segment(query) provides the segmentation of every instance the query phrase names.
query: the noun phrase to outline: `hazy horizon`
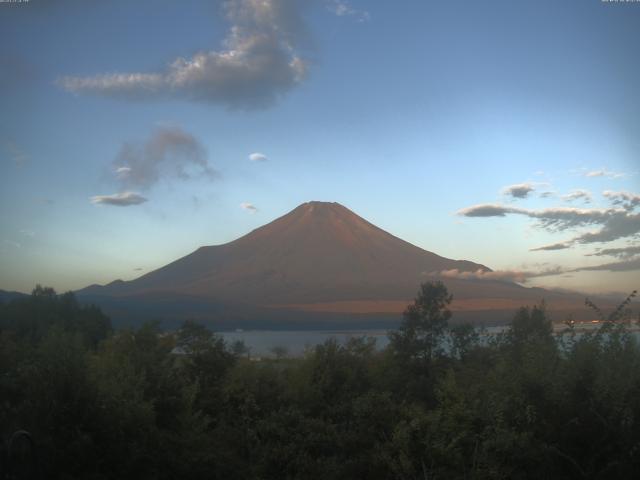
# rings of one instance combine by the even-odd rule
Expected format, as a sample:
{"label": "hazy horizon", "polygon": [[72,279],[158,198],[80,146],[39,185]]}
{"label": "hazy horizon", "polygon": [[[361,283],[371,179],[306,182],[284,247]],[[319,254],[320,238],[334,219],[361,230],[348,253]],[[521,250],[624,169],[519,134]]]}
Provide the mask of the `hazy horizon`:
{"label": "hazy horizon", "polygon": [[37,282],[64,291],[120,279],[131,280],[203,247],[229,242],[311,200],[338,202],[391,234],[438,255],[480,263],[524,285],[598,293],[627,292],[637,287],[640,276],[640,73],[636,46],[640,43],[640,3],[590,1],[482,2],[395,2],[342,0],[123,1],[30,0],[26,3],[0,3],[0,205],[0,290],[30,291]]}

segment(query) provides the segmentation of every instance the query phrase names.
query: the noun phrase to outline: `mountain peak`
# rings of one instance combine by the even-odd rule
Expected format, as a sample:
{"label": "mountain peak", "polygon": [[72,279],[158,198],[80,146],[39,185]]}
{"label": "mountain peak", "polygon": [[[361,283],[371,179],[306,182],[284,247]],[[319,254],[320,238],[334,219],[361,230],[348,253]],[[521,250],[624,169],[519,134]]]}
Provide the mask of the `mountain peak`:
{"label": "mountain peak", "polygon": [[198,297],[213,298],[221,301],[246,302],[258,304],[313,302],[352,299],[391,298],[407,298],[428,273],[454,269],[465,271],[488,270],[483,265],[448,259],[422,249],[390,234],[338,203],[332,202],[311,201],[302,204],[283,216],[225,245],[201,247],[192,254],[130,282],[108,286],[111,290],[128,294],[171,292]]}
{"label": "mountain peak", "polygon": [[340,212],[354,214],[350,210],[339,203],[335,202],[315,201],[310,201],[302,204],[295,208],[291,213],[298,211],[307,213],[317,212],[315,213],[331,211],[336,212]]}

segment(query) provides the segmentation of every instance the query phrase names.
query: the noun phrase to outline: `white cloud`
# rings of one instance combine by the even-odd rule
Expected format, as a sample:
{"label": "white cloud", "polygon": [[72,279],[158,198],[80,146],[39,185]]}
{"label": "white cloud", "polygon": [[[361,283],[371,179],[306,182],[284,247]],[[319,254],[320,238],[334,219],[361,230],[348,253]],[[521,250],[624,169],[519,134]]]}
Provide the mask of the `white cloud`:
{"label": "white cloud", "polygon": [[57,81],[66,90],[76,93],[87,93],[126,99],[157,99],[174,98],[218,104],[235,109],[252,109],[266,107],[304,80],[308,65],[297,53],[304,36],[304,27],[300,13],[301,6],[305,3],[298,0],[230,0],[224,3],[226,17],[230,24],[229,32],[224,40],[224,49],[200,52],[189,58],[178,58],[169,64],[162,72],[148,73],[113,73],[84,77],[65,76]]}
{"label": "white cloud", "polygon": [[250,161],[256,162],[260,162],[267,161],[268,157],[264,154],[259,152],[253,152],[255,153],[251,153],[248,157]]}
{"label": "white cloud", "polygon": [[244,202],[240,204],[240,206],[241,208],[248,211],[248,212],[252,214],[256,212],[258,209],[252,203],[246,202]]}
{"label": "white cloud", "polygon": [[128,167],[119,167],[117,168],[116,168],[115,172],[118,177],[123,179],[127,177],[130,173],[132,168]]}
{"label": "white cloud", "polygon": [[145,197],[133,192],[123,192],[110,195],[99,195],[91,197],[91,203],[99,205],[128,206],[137,205],[148,201]]}
{"label": "white cloud", "polygon": [[502,190],[503,194],[519,199],[523,199],[528,197],[530,193],[534,191],[535,189],[533,185],[529,183],[522,183],[520,184],[516,184],[506,187]]}

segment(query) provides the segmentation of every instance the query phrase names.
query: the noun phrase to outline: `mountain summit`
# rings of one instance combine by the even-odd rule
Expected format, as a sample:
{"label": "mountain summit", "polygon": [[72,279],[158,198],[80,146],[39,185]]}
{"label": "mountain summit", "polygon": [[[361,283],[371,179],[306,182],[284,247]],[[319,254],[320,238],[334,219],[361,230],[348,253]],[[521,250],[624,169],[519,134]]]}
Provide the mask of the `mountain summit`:
{"label": "mountain summit", "polygon": [[[465,260],[452,260],[417,247],[375,226],[340,204],[312,201],[301,205],[285,215],[227,244],[201,247],[189,255],[131,281],[117,281],[104,286],[92,286],[79,291],[79,295],[125,299],[142,298],[156,302],[174,298],[213,305],[226,305],[225,312],[233,312],[241,305],[272,311],[298,311],[334,313],[400,313],[413,297],[421,282],[438,276],[438,272],[455,269],[462,272],[491,271],[487,266]],[[454,307],[460,310],[514,309],[523,304],[558,295],[539,289],[529,289],[512,282],[455,278],[445,281],[455,300]]]}

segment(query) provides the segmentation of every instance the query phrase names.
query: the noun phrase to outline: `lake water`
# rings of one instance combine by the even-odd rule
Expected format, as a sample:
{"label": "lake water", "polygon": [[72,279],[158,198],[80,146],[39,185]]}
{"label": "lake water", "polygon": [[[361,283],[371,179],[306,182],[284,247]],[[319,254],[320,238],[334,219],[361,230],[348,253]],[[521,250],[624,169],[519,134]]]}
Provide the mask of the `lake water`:
{"label": "lake water", "polygon": [[[386,329],[373,329],[371,330],[343,330],[329,331],[325,330],[319,331],[288,331],[256,330],[220,332],[228,344],[241,340],[250,350],[251,357],[274,357],[273,348],[278,347],[285,347],[288,356],[302,356],[306,350],[320,344],[331,338],[335,338],[339,343],[344,344],[351,338],[364,336],[374,338],[376,342],[376,348],[383,349],[389,342]],[[506,327],[502,326],[485,327],[482,333],[486,335],[493,335],[503,332]],[[640,342],[640,332],[634,327],[634,336]],[[556,332],[564,329],[564,325],[555,325]],[[590,327],[582,327],[581,331],[587,331]]]}
{"label": "lake water", "polygon": [[[251,356],[264,357],[274,356],[272,350],[276,347],[285,347],[288,356],[300,356],[308,349],[320,344],[331,338],[335,338],[339,343],[344,344],[351,338],[364,336],[374,338],[376,342],[376,348],[383,349],[388,343],[388,330],[384,329],[367,330],[321,331],[275,331],[257,330],[226,332],[219,332],[229,344],[239,340],[243,341],[250,350]],[[503,331],[505,327],[487,327],[485,333],[494,334]]]}
{"label": "lake water", "polygon": [[239,340],[243,341],[250,350],[251,356],[273,356],[272,349],[276,347],[285,347],[288,356],[300,356],[307,349],[323,343],[330,338],[334,338],[341,343],[346,343],[350,338],[366,336],[376,338],[376,348],[384,348],[388,343],[387,330],[371,330],[367,331],[247,331],[225,332],[220,333],[229,344]]}

